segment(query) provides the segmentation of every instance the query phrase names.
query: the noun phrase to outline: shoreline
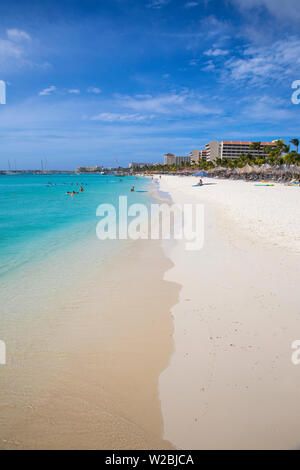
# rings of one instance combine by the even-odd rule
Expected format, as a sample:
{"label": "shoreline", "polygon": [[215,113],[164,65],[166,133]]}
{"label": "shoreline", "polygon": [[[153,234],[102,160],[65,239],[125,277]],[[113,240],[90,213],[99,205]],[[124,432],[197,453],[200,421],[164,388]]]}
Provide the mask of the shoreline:
{"label": "shoreline", "polygon": [[[1,369],[1,426],[0,447],[11,449],[173,449],[172,444],[162,439],[163,427],[158,391],[158,379],[161,372],[167,365],[173,346],[173,326],[169,310],[177,300],[179,287],[174,283],[163,281],[164,272],[171,267],[171,262],[164,255],[159,241],[137,241],[127,243],[117,254],[107,259],[96,277],[82,273],[81,284],[70,285],[66,291],[50,293],[40,313],[38,307],[23,318],[22,323],[2,324],[0,332],[6,331],[5,339],[8,346],[8,364]],[[42,302],[42,297],[34,299]]]}
{"label": "shoreline", "polygon": [[[205,245],[201,251],[186,252],[184,241],[171,242],[143,240],[126,242],[111,256],[103,257],[103,251],[91,248],[95,256],[78,260],[75,256],[70,268],[80,266],[83,271],[75,284],[73,279],[59,292],[30,290],[32,298],[27,294],[24,310],[28,314],[18,323],[17,301],[9,305],[12,315],[2,323],[0,332],[9,346],[9,364],[2,369],[0,447],[10,449],[214,449],[287,449],[299,447],[300,426],[297,421],[297,391],[300,386],[300,374],[291,361],[291,344],[297,337],[299,318],[296,299],[300,272],[298,246],[289,230],[293,222],[289,220],[289,213],[278,219],[275,232],[266,222],[262,228],[254,211],[250,184],[233,181],[192,189],[193,177],[162,177],[150,192],[152,198],[167,203],[203,203],[205,207]],[[274,198],[277,214],[291,201],[279,192],[261,193],[260,217]],[[55,264],[48,277],[57,283],[56,272],[59,268]],[[275,236],[284,221],[286,230],[278,240]],[[7,326],[7,338],[2,334]],[[285,188],[286,194],[294,189]]]}
{"label": "shoreline", "polygon": [[[160,184],[163,191],[168,191],[174,203],[200,202],[205,204],[205,246],[200,252],[186,252],[182,240],[168,253],[174,265],[165,275],[166,280],[179,283],[182,287],[179,302],[172,308],[175,347],[168,366],[160,376],[160,393],[164,422],[164,437],[181,449],[289,449],[299,447],[300,426],[297,419],[298,391],[300,384],[300,372],[291,362],[291,344],[298,336],[299,315],[297,297],[300,271],[299,254],[274,243],[271,237],[268,246],[255,231],[255,224],[250,235],[241,217],[238,222],[212,195],[208,197],[204,192],[209,187],[211,193],[215,186],[192,188],[193,178],[169,177],[161,178]],[[281,199],[281,204],[285,205],[285,199]]]}

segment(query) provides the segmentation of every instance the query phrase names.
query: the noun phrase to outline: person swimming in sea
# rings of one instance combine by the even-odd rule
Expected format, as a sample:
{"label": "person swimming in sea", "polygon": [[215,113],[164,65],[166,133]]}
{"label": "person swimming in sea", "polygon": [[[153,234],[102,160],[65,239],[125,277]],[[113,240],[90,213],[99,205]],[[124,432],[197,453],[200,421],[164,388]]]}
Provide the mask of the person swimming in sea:
{"label": "person swimming in sea", "polygon": [[79,192],[73,191],[69,191],[64,194],[67,194],[71,195],[72,198],[75,194],[79,194]]}
{"label": "person swimming in sea", "polygon": [[135,192],[135,187],[133,186],[132,185],[131,192]]}
{"label": "person swimming in sea", "polygon": [[82,186],[80,186],[79,191],[79,192],[83,192],[84,190]]}

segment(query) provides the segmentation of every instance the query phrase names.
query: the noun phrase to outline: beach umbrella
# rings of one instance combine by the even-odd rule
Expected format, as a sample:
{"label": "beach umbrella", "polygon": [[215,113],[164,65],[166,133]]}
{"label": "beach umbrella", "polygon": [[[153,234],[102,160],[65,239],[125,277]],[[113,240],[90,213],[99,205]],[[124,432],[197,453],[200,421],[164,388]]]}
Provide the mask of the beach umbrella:
{"label": "beach umbrella", "polygon": [[218,167],[215,169],[217,174],[223,173],[224,171],[224,167]]}
{"label": "beach umbrella", "polygon": [[245,165],[245,167],[241,167],[240,169],[240,167],[236,168],[236,173],[239,175],[243,175],[248,173],[248,171],[246,167]]}
{"label": "beach umbrella", "polygon": [[291,174],[293,174],[295,176],[299,176],[300,174],[300,167],[295,165],[296,166],[294,166],[290,168]]}
{"label": "beach umbrella", "polygon": [[261,168],[259,165],[255,165],[254,167],[253,165],[253,173],[256,175],[258,175],[262,173],[262,169]]}
{"label": "beach umbrella", "polygon": [[285,166],[283,170],[284,175],[289,176],[293,174],[291,173],[293,173],[291,168],[287,166]]}
{"label": "beach umbrella", "polygon": [[251,167],[248,163],[244,168],[242,168],[244,174],[252,174],[253,172],[253,170],[252,165]]}
{"label": "beach umbrella", "polygon": [[268,164],[263,164],[260,168],[260,175],[265,178],[268,178],[270,176],[271,170],[272,167]]}
{"label": "beach umbrella", "polygon": [[266,172],[270,170],[271,166],[270,165],[265,163],[266,164],[264,164],[260,167],[262,172]]}
{"label": "beach umbrella", "polygon": [[213,168],[208,171],[209,174],[212,175],[216,175],[218,173],[219,167],[215,167],[217,168]]}
{"label": "beach umbrella", "polygon": [[193,173],[193,176],[205,177],[209,177],[210,176],[209,173],[205,172],[206,171],[203,171],[199,172]]}

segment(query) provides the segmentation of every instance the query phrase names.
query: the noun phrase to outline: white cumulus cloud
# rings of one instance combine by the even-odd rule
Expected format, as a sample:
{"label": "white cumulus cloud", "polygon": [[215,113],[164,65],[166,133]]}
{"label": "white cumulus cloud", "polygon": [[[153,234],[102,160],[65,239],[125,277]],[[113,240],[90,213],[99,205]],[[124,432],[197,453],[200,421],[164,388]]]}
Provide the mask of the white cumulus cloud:
{"label": "white cumulus cloud", "polygon": [[217,57],[220,56],[224,56],[229,54],[229,51],[227,50],[222,49],[218,48],[214,48],[216,49],[210,49],[204,52],[204,55]]}
{"label": "white cumulus cloud", "polygon": [[44,89],[43,90],[39,92],[39,96],[45,96],[49,95],[55,91],[56,90],[56,86],[53,85],[49,87]]}
{"label": "white cumulus cloud", "polygon": [[87,92],[90,93],[99,94],[101,93],[101,89],[97,87],[88,87]]}
{"label": "white cumulus cloud", "polygon": [[6,67],[10,64],[21,64],[25,63],[25,59],[28,52],[28,44],[30,40],[29,34],[23,31],[16,29],[7,29],[6,32],[6,36],[0,38],[0,63],[3,69],[6,65]]}
{"label": "white cumulus cloud", "polygon": [[159,9],[168,4],[170,0],[153,0],[147,4],[147,8]]}
{"label": "white cumulus cloud", "polygon": [[297,74],[300,66],[300,38],[293,36],[286,38],[266,46],[256,47],[247,47],[240,57],[233,57],[226,61],[225,67],[230,73],[232,77],[237,80],[247,79],[256,82],[273,79],[279,80]]}
{"label": "white cumulus cloud", "polygon": [[30,35],[26,32],[22,30],[16,29],[7,29],[6,32],[8,39],[12,41],[19,42],[24,41],[22,40],[30,41],[31,39]]}
{"label": "white cumulus cloud", "polygon": [[199,3],[194,1],[192,1],[185,3],[184,7],[185,6],[187,8],[191,8],[195,7],[199,5]]}

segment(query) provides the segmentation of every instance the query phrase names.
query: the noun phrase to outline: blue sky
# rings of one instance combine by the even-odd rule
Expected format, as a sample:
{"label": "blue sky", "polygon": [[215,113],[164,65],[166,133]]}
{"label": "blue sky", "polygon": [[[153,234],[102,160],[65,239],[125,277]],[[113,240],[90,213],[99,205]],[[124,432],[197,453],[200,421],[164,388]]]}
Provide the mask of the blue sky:
{"label": "blue sky", "polygon": [[40,168],[42,159],[47,159],[49,169],[72,169],[80,165],[115,166],[115,157],[125,167],[129,161],[162,161],[163,154],[169,152],[184,155],[213,139],[266,141],[271,139],[300,137],[299,121],[300,107],[291,103],[292,82],[300,79],[300,0],[70,0],[8,1],[0,0],[0,80],[7,81],[7,105],[0,105],[0,168],[7,168],[7,160],[16,161],[18,169]]}

